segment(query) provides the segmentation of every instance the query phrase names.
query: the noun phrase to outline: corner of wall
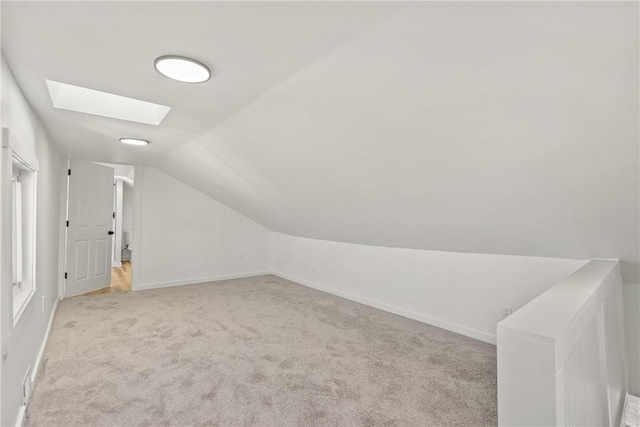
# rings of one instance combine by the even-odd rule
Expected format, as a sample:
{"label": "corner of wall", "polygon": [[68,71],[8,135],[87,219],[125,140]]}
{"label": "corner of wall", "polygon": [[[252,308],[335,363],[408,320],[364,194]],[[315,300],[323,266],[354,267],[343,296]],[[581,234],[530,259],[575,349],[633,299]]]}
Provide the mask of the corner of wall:
{"label": "corner of wall", "polygon": [[[272,261],[272,239],[270,230],[206,194],[171,176],[153,167],[135,167],[132,271],[132,289],[137,290],[200,283],[237,277],[247,277],[270,272]],[[182,250],[178,252],[171,250],[179,241]],[[180,256],[180,263],[173,262]]]}
{"label": "corner of wall", "polygon": [[268,249],[269,251],[268,255],[269,263],[269,271],[275,274],[276,268],[276,253],[277,249],[276,242],[276,237],[277,233],[273,231],[269,231],[269,245]]}

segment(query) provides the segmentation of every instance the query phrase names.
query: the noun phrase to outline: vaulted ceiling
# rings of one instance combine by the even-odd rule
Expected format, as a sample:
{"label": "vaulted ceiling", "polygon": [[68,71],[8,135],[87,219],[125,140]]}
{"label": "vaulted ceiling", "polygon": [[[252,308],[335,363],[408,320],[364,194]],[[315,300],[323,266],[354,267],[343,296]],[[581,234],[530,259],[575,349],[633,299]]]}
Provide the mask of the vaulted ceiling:
{"label": "vaulted ceiling", "polygon": [[[276,231],[313,238],[378,245],[469,252],[581,258],[622,258],[626,280],[638,281],[639,236],[638,3],[544,2],[311,3],[261,2],[50,2],[2,3],[2,50],[21,87],[65,156],[108,162],[147,164],[159,168]],[[44,78],[172,106],[172,110],[158,127],[58,110],[52,108]],[[213,79],[202,85],[177,84],[157,74],[152,61],[163,54],[183,54],[206,62],[213,70]],[[117,139],[124,135],[148,138],[153,144],[144,148],[119,146]]]}

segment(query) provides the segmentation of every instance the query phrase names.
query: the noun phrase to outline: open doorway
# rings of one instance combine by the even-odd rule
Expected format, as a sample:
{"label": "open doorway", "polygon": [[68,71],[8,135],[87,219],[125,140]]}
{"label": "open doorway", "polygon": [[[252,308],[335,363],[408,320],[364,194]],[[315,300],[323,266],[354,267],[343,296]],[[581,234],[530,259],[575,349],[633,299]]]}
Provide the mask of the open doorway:
{"label": "open doorway", "polygon": [[135,179],[134,166],[117,164],[98,163],[114,169],[114,185],[112,229],[115,233],[112,240],[111,279],[110,286],[89,293],[89,295],[96,294],[119,292],[126,292],[131,290],[131,255],[133,247],[133,191]]}

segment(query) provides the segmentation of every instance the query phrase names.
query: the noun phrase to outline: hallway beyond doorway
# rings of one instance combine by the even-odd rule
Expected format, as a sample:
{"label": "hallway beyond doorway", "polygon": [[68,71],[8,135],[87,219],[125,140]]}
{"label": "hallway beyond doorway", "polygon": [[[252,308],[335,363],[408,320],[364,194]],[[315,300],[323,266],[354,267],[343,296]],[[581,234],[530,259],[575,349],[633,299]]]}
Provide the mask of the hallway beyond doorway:
{"label": "hallway beyond doorway", "polygon": [[131,262],[127,260],[122,261],[122,266],[118,267],[112,267],[111,272],[111,280],[110,287],[107,287],[83,294],[81,296],[95,295],[119,292],[126,292],[131,291]]}

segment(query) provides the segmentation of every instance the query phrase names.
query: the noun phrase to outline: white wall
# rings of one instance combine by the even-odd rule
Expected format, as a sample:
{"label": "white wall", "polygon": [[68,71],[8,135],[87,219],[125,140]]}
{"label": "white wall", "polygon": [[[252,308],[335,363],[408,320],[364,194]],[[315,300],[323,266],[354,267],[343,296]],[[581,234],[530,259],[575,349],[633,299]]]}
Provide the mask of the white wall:
{"label": "white wall", "polygon": [[141,195],[140,224],[134,223],[134,233],[140,233],[135,240],[132,268],[134,275],[132,286],[136,289],[201,282],[229,277],[264,273],[269,270],[270,231],[251,220],[181,182],[151,167],[136,169],[135,186]]}
{"label": "white wall", "polygon": [[[2,127],[7,127],[20,143],[34,152],[39,162],[39,170],[37,188],[37,208],[36,231],[37,236],[36,257],[36,293],[6,343],[7,358],[2,361],[1,378],[2,396],[0,421],[1,425],[13,425],[16,421],[20,408],[20,395],[22,380],[29,364],[34,368],[47,328],[58,293],[59,272],[58,267],[58,253],[59,231],[61,224],[59,216],[61,158],[42,125],[29,106],[3,58],[2,63]],[[47,302],[44,312],[42,308],[42,297],[46,297]]]}
{"label": "white wall", "polygon": [[497,321],[501,320],[502,306],[511,306],[514,311],[582,266],[587,261],[551,258],[474,254],[370,246],[309,239],[274,233],[274,271],[283,277],[379,308],[449,329],[485,341],[495,343]]}
{"label": "white wall", "polygon": [[639,201],[638,2],[410,2],[375,26],[370,27],[260,95],[252,104],[171,152],[157,167],[278,232],[311,238],[383,246],[433,250],[582,259],[602,258],[621,259],[624,280],[633,284],[640,281],[638,227]]}

